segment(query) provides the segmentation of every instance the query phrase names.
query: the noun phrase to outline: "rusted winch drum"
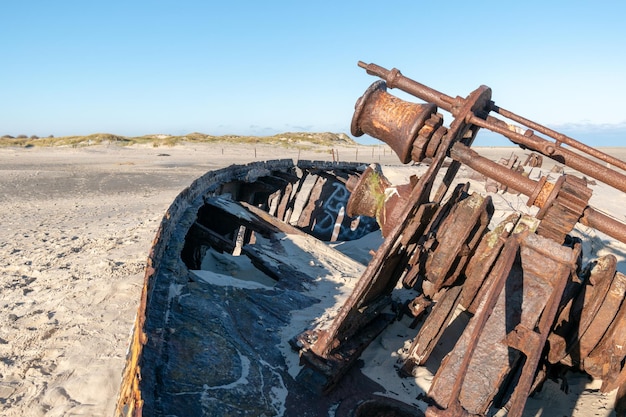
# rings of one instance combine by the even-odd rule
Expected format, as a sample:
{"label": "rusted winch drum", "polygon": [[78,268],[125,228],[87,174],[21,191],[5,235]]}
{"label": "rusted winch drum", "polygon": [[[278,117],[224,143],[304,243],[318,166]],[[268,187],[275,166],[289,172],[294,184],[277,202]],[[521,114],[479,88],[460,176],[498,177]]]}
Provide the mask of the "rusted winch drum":
{"label": "rusted winch drum", "polygon": [[387,88],[386,83],[382,80],[374,83],[367,89],[363,96],[359,98],[355,106],[355,111],[351,125],[351,133],[358,137],[365,133],[388,144],[405,164],[411,161],[411,154],[413,145],[426,121],[438,110],[434,104],[417,104],[402,100],[386,92]]}
{"label": "rusted winch drum", "polygon": [[346,210],[348,216],[354,217],[360,215],[377,218],[384,202],[385,194],[385,190],[392,185],[383,174],[380,166],[376,164],[372,164],[358,177],[351,175],[346,184],[346,188],[352,193],[347,203]]}
{"label": "rusted winch drum", "polygon": [[410,193],[417,181],[415,177],[410,178],[412,183],[393,186],[383,173],[379,164],[372,164],[359,177],[351,176],[345,185],[351,194],[346,207],[347,214],[352,217],[362,215],[376,218],[383,236],[388,236],[400,218],[400,213],[409,199]]}

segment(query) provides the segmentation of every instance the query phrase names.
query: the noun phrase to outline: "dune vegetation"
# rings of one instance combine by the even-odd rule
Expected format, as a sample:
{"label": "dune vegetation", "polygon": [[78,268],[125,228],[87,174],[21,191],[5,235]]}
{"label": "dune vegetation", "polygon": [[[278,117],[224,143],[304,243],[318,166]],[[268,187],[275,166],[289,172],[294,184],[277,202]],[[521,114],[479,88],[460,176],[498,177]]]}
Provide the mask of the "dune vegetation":
{"label": "dune vegetation", "polygon": [[97,133],[84,136],[43,137],[20,135],[16,137],[5,135],[0,138],[0,147],[49,147],[56,146],[79,147],[103,144],[111,144],[123,146],[142,144],[156,147],[165,146],[173,146],[184,143],[236,143],[269,144],[288,147],[305,148],[312,145],[334,146],[341,145],[357,145],[357,143],[344,133],[330,133],[290,132],[278,134],[271,136],[250,136],[230,135],[216,136],[195,132],[189,134],[178,136],[163,134],[156,134],[133,137],[122,136],[108,133]]}

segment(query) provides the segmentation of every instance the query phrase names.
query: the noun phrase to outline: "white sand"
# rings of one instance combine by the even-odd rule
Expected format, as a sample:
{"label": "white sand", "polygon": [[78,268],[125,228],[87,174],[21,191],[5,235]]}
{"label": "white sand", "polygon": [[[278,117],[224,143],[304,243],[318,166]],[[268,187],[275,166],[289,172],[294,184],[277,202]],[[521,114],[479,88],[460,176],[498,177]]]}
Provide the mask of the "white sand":
{"label": "white sand", "polygon": [[[176,195],[202,173],[232,164],[279,158],[333,160],[329,149],[302,151],[266,146],[216,144],[179,146],[171,148],[100,146],[76,149],[68,148],[38,149],[0,148],[0,226],[0,416],[112,416],[132,324],[138,306],[146,256],[161,218]],[[595,414],[603,407],[612,407],[611,399],[592,390],[579,397],[577,405],[556,406],[561,414],[538,411],[536,415],[612,415],[608,410]],[[338,149],[340,159],[399,165],[387,146]],[[594,190],[594,207],[609,206],[623,221],[625,202],[607,188],[599,187]],[[508,156],[511,150],[484,149],[485,156]],[[556,402],[548,391],[542,404]],[[622,158],[626,157],[625,149],[619,149]]]}

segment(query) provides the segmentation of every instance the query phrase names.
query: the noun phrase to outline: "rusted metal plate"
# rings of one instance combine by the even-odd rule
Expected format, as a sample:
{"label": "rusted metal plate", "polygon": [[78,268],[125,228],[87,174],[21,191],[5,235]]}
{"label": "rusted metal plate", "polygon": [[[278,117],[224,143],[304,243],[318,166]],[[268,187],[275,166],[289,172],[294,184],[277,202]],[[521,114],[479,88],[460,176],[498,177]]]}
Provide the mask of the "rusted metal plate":
{"label": "rusted metal plate", "polygon": [[[584,287],[577,297],[571,301],[571,306],[566,306],[557,320],[558,329],[549,336],[549,347],[548,359],[552,364],[563,360],[567,365],[572,365],[572,356],[567,354],[578,344],[577,340],[587,332],[601,307],[608,293],[615,274],[617,260],[612,254],[599,259],[591,264]],[[591,330],[592,334],[598,331],[605,332],[605,328]],[[572,352],[577,360],[584,357]]]}
{"label": "rusted metal plate", "polygon": [[[626,283],[624,275],[613,272],[613,275],[609,289],[585,331],[580,333],[576,341],[568,351],[568,356],[562,361],[581,364],[596,346],[607,331],[617,314],[624,299],[626,288]],[[582,313],[583,318],[587,316],[587,310],[584,305]]]}
{"label": "rusted metal plate", "polygon": [[424,247],[423,237],[432,219],[436,214],[440,206],[435,203],[430,203],[421,205],[416,215],[407,225],[404,229],[404,234],[402,238],[402,243],[407,247],[407,251],[410,255],[407,262],[407,271],[402,281],[404,288],[412,288],[416,286],[421,278],[423,258],[427,252]]}
{"label": "rusted metal plate", "polygon": [[[525,215],[522,215],[517,221],[511,233],[512,234],[519,234],[524,232],[535,233],[540,221],[533,217]],[[468,308],[467,312],[474,314],[488,291],[490,287],[484,284],[479,287],[479,288],[472,302]],[[493,266],[489,266],[486,270],[488,274]],[[473,284],[474,279],[470,283],[470,289]],[[490,237],[486,237],[483,239],[492,239],[491,235]],[[483,264],[481,268],[485,267]]]}
{"label": "rusted metal plate", "polygon": [[425,266],[426,278],[434,284],[436,292],[442,287],[452,285],[464,268],[466,263],[486,230],[494,210],[490,197],[485,197],[474,192],[467,198],[455,205],[440,227],[436,235],[437,247],[429,256]]}
{"label": "rusted metal plate", "polygon": [[473,256],[469,260],[465,272],[465,279],[461,296],[460,304],[473,314],[475,313],[478,303],[474,300],[490,270],[495,262],[506,240],[512,231],[520,217],[520,213],[512,213],[492,230],[486,233],[478,245]]}
{"label": "rusted metal plate", "polygon": [[[493,310],[505,284],[506,278],[510,272],[519,250],[519,240],[510,237],[490,275],[489,291],[477,314],[471,320],[452,351],[443,361],[436,374],[430,389],[429,395],[435,403],[434,407],[439,409],[458,408],[461,401],[461,393],[474,351],[480,344],[479,338],[483,333],[489,315]],[[479,381],[480,386],[488,390],[488,400],[497,388],[492,385],[493,381]],[[498,341],[503,352],[502,354],[508,358],[508,348],[502,346],[501,342],[506,336],[506,328],[499,332],[500,336]],[[496,378],[500,373],[500,369],[495,369]],[[495,316],[499,320],[503,320],[504,316]],[[460,407],[466,413],[466,408]]]}
{"label": "rusted metal plate", "polygon": [[[413,218],[404,229],[400,243],[411,251],[408,263],[409,269],[403,279],[403,285],[408,288],[416,286],[425,275],[425,265],[431,252],[435,249],[436,239],[435,237],[442,223],[449,215],[453,207],[468,196],[469,183],[458,184],[453,190],[447,201],[443,204],[433,202],[420,206],[414,220]],[[431,297],[438,291],[427,281],[423,280],[421,289],[427,296]]]}
{"label": "rusted metal plate", "polygon": [[[591,352],[587,356],[583,358],[583,366],[584,370],[594,377],[603,380],[602,391],[609,392],[618,387],[618,378],[623,366],[623,362],[626,355],[626,303],[622,303],[619,310],[600,341]],[[626,276],[618,272],[613,280],[623,285],[626,280]]]}
{"label": "rusted metal plate", "polygon": [[450,355],[445,359],[434,378],[429,394],[440,408],[446,408],[455,398],[455,392],[449,388],[459,383],[458,398],[463,408],[470,414],[484,414],[519,359],[525,355],[524,371],[520,377],[513,395],[517,401],[528,393],[551,323],[549,315],[557,312],[551,309],[554,299],[559,300],[576,258],[570,249],[532,234],[527,234],[522,238],[516,235],[510,237],[508,245],[502,252],[486,284],[491,288]]}
{"label": "rusted metal plate", "polygon": [[415,367],[425,363],[435,347],[453,316],[459,301],[459,296],[462,288],[458,286],[447,289],[428,315],[417,336],[413,341],[400,371],[405,375],[413,375],[413,371]]}

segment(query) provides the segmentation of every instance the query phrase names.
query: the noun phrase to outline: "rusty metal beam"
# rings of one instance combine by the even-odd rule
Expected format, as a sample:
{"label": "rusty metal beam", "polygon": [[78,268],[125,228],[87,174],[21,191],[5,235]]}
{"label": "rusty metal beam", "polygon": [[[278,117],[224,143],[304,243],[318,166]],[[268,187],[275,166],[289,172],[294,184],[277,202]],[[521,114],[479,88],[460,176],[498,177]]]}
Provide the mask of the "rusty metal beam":
{"label": "rusty metal beam", "polygon": [[[620,160],[562,134],[495,105],[492,100],[489,110],[556,139],[555,144],[537,135],[531,130],[526,130],[523,134],[511,129],[507,123],[492,116],[482,115],[470,115],[466,122],[501,134],[517,144],[541,153],[548,157],[580,171],[626,193],[626,176],[593,161],[561,147],[562,142],[589,155],[626,170],[626,162]],[[402,75],[398,69],[388,70],[375,64],[365,64],[359,60],[358,65],[366,70],[368,74],[376,76],[386,81],[388,88],[397,88],[450,112],[454,117],[458,117],[458,112],[465,100],[458,96],[454,98]]]}
{"label": "rusty metal beam", "polygon": [[[556,140],[556,146],[558,147],[562,143],[566,144],[600,160],[616,166],[623,170],[626,170],[626,162],[600,151],[597,149],[584,144],[568,136],[525,118],[493,104],[492,105],[492,111],[537,131]],[[530,135],[529,133],[525,133],[525,135]]]}
{"label": "rusty metal beam", "polygon": [[[509,169],[502,165],[483,157],[473,150],[462,143],[454,143],[451,148],[450,157],[466,165],[476,171],[505,185],[509,188],[531,197],[535,197],[529,204],[541,208],[545,207],[553,185],[545,181],[534,181],[525,176]],[[578,219],[580,223],[594,228],[626,244],[626,225],[592,207],[586,206]]]}
{"label": "rusty metal beam", "polygon": [[533,133],[527,136],[509,128],[509,125],[505,122],[494,117],[490,116],[485,120],[474,116],[470,118],[470,123],[497,133],[501,134],[520,146],[533,150],[569,167],[573,168],[582,173],[590,176],[622,192],[626,192],[626,175],[600,164],[593,160],[585,157],[551,142],[538,136]]}

